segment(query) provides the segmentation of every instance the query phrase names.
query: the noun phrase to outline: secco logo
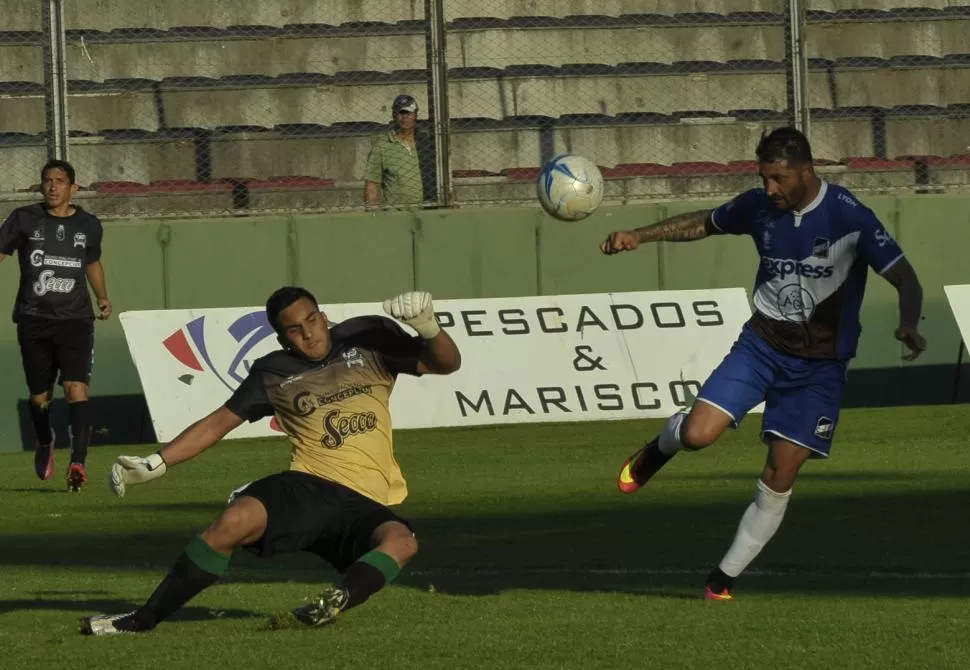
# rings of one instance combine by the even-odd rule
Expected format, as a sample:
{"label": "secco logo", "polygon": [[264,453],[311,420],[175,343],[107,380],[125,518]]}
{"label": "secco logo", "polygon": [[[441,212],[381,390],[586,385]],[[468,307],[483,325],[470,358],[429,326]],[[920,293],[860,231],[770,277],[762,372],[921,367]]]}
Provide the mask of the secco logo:
{"label": "secco logo", "polygon": [[69,293],[75,288],[76,280],[72,278],[71,279],[59,278],[55,276],[53,270],[46,270],[40,273],[38,280],[33,285],[33,290],[36,296],[43,296],[50,292],[55,293]]}
{"label": "secco logo", "polygon": [[781,259],[766,257],[762,257],[762,268],[772,277],[776,277],[782,279],[792,275],[816,279],[832,277],[834,270],[832,266],[822,265],[816,265],[790,259]]}
{"label": "secco logo", "polygon": [[377,426],[377,415],[373,412],[343,414],[338,410],[334,410],[327,413],[324,418],[324,435],[322,439],[322,445],[330,449],[338,449],[343,445],[347,437],[366,433],[374,430]]}

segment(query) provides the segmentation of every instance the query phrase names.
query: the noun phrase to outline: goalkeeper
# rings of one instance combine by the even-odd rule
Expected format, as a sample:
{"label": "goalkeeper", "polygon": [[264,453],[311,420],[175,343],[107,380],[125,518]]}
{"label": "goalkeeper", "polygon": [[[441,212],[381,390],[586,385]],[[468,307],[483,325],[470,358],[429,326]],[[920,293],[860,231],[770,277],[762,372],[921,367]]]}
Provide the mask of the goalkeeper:
{"label": "goalkeeper", "polygon": [[407,334],[397,323],[382,316],[355,317],[332,326],[313,296],[301,287],[283,287],[272,294],[266,304],[266,314],[283,348],[258,359],[226,404],[184,430],[179,436],[148,458],[120,456],[112,467],[110,483],[115,495],[124,496],[127,487],[160,478],[169,469],[202,453],[244,422],[274,416],[292,444],[290,469],[253,482],[233,491],[227,507],[215,522],[192,540],[142,607],[127,613],[85,618],[81,632],[96,635],[150,631],[226,572],[232,550],[241,547],[263,558],[278,552],[308,551],[322,557],[343,575],[340,585],[328,588],[292,613],[308,626],[331,623],[338,614],[361,604],[393,579],[419,548],[409,523],[388,508],[405,500],[408,488],[393,454],[389,400],[397,375],[450,374],[460,367],[460,354],[454,340],[436,323],[430,293],[408,292],[384,302],[384,311],[415,329],[417,338]]}

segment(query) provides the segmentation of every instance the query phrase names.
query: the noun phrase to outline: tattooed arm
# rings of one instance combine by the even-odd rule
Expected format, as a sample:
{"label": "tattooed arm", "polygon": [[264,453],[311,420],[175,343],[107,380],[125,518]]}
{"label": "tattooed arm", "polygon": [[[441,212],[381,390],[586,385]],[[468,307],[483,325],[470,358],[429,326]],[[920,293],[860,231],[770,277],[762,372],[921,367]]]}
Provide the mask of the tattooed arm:
{"label": "tattooed arm", "polygon": [[611,233],[599,247],[604,254],[613,254],[623,251],[636,249],[641,243],[654,242],[684,242],[702,239],[721,232],[713,223],[711,217],[711,210],[700,210],[674,216],[659,222],[630,231],[618,231]]}

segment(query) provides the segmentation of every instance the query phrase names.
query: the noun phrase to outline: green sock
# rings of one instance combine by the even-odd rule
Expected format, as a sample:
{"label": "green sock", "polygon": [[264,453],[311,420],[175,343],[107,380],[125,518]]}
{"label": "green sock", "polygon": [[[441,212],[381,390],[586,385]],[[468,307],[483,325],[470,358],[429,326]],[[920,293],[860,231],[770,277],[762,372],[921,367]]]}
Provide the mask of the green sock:
{"label": "green sock", "polygon": [[375,549],[362,556],[345,571],[342,586],[349,594],[348,602],[344,609],[349,609],[364,602],[372,595],[396,578],[400,572],[400,568],[395,560],[390,556]]}
{"label": "green sock", "polygon": [[228,567],[230,560],[230,556],[219,552],[212,548],[203,540],[201,536],[196,536],[187,546],[185,550],[185,554],[195,565],[209,573],[220,576],[225,572]]}
{"label": "green sock", "polygon": [[380,571],[387,583],[391,583],[400,574],[400,568],[395,560],[389,555],[377,550],[372,550],[359,558],[358,561],[368,564]]}

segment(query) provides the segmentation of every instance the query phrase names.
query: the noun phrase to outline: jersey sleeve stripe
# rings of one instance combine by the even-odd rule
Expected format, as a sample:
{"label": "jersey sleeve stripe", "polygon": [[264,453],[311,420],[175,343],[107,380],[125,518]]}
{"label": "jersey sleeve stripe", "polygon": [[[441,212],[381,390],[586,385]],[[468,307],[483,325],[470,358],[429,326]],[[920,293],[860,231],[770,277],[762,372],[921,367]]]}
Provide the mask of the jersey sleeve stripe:
{"label": "jersey sleeve stripe", "polygon": [[878,270],[878,274],[882,275],[883,274],[890,269],[900,260],[905,256],[902,252],[885,266],[882,269]]}
{"label": "jersey sleeve stripe", "polygon": [[711,210],[710,217],[711,222],[714,227],[722,233],[725,233],[724,229],[716,222],[716,209]]}

